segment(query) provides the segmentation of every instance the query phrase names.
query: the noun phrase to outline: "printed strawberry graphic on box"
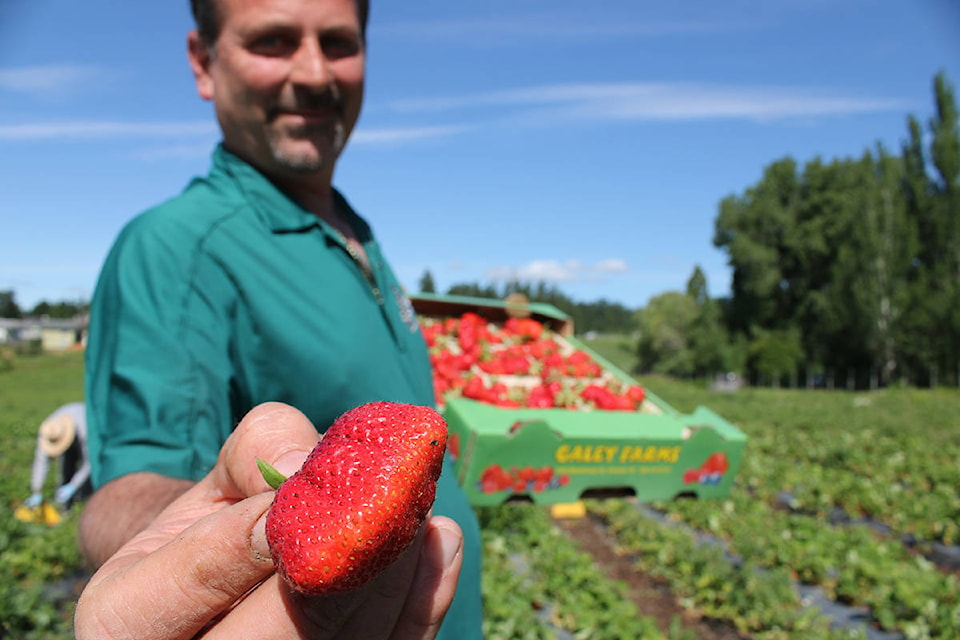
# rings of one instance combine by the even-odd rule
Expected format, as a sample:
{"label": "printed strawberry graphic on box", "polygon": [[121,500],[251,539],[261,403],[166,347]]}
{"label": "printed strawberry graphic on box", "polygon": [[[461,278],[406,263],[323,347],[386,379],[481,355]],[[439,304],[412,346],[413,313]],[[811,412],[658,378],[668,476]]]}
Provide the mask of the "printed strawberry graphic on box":
{"label": "printed strawberry graphic on box", "polygon": [[455,433],[453,434],[449,434],[447,445],[447,449],[451,457],[455,462],[460,456],[460,438],[459,434]]}
{"label": "printed strawberry graphic on box", "polygon": [[683,473],[683,480],[685,484],[693,484],[698,483],[704,485],[716,485],[720,483],[729,466],[726,455],[722,452],[717,452],[710,455],[700,467],[693,469],[689,469]]}
{"label": "printed strawberry graphic on box", "polygon": [[545,466],[536,469],[529,465],[522,468],[513,466],[508,470],[495,463],[485,468],[481,473],[478,483],[479,490],[485,494],[491,494],[506,491],[516,494],[539,493],[567,486],[570,479],[568,475],[557,475],[553,467]]}

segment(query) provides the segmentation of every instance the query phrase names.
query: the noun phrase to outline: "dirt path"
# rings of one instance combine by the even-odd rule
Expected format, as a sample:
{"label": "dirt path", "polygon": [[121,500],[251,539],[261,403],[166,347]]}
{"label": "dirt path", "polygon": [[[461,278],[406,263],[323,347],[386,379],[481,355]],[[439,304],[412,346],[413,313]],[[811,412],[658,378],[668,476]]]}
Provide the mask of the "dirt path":
{"label": "dirt path", "polygon": [[658,626],[665,635],[669,632],[673,620],[678,618],[684,627],[701,640],[749,640],[749,636],[742,635],[727,622],[703,617],[681,606],[665,581],[640,572],[633,567],[631,561],[618,553],[614,541],[601,524],[588,516],[584,518],[555,520],[556,524],[574,540],[582,550],[590,554],[608,577],[626,584],[634,602],[642,614],[656,620]]}

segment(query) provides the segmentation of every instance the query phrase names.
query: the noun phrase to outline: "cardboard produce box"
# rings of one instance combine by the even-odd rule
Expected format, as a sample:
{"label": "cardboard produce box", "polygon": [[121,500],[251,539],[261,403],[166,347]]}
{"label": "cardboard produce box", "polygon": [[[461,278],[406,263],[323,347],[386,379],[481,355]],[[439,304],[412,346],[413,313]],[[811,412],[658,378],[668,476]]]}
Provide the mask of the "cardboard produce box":
{"label": "cardboard produce box", "polygon": [[[683,415],[573,337],[572,321],[555,307],[543,304],[421,294],[412,298],[430,347],[438,405],[450,428],[448,448],[455,461],[455,474],[473,505],[480,506],[521,499],[540,504],[570,503],[591,495],[632,495],[643,501],[667,500],[682,496],[716,498],[728,495],[746,443],[746,435],[705,406]],[[548,387],[554,391],[547,402]]]}

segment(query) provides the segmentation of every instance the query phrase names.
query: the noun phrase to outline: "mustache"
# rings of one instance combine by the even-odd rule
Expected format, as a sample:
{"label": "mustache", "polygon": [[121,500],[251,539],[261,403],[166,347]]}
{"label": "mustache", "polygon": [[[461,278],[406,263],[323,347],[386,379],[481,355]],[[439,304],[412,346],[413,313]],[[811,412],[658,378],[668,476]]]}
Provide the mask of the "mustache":
{"label": "mustache", "polygon": [[344,106],[339,92],[334,85],[322,90],[310,90],[302,88],[296,88],[288,99],[282,100],[270,110],[270,116],[274,117],[283,112],[329,112],[338,117],[342,117],[344,113]]}

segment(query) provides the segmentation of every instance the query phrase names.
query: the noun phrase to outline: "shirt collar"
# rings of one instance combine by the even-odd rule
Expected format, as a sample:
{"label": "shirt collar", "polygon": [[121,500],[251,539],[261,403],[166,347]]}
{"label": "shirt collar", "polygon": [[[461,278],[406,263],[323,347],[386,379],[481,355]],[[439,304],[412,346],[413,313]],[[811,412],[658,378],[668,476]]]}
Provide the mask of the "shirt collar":
{"label": "shirt collar", "polygon": [[[331,230],[318,217],[306,210],[289,197],[257,169],[244,160],[225,149],[221,143],[217,145],[213,155],[212,174],[221,173],[227,175],[236,185],[256,214],[273,233],[300,232],[317,227],[327,233]],[[370,236],[368,224],[355,213],[340,193],[334,188],[334,198],[341,210],[350,218],[361,241]]]}

